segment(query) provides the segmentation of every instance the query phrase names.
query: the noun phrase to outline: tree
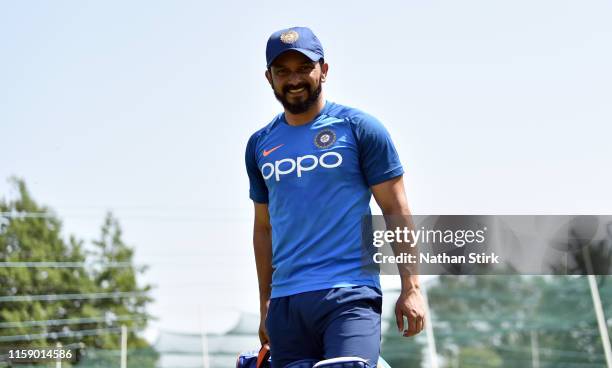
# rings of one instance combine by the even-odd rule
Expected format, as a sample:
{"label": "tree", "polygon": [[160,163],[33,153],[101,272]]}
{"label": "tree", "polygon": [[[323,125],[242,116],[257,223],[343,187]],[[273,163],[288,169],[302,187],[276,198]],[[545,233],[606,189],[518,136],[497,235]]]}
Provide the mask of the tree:
{"label": "tree", "polygon": [[[451,362],[459,356],[462,368],[467,361],[477,364],[475,356],[494,354],[501,359],[504,367],[519,367],[530,366],[533,358],[532,346],[538,346],[540,367],[567,367],[603,363],[603,352],[586,277],[574,276],[550,276],[488,275],[484,276],[441,276],[437,285],[428,289],[437,342],[445,361]],[[606,309],[608,319],[612,312],[612,287],[606,282],[606,287],[600,290]]]}
{"label": "tree", "polygon": [[[12,200],[0,199],[0,304],[0,351],[9,348],[54,346],[58,342],[67,345],[81,341],[90,349],[118,349],[119,339],[115,329],[122,323],[131,328],[143,328],[150,317],[145,312],[146,305],[152,300],[145,294],[150,290],[150,286],[137,287],[136,275],[145,269],[135,269],[132,263],[132,249],[123,243],[118,221],[109,214],[102,228],[101,239],[95,243],[100,252],[90,254],[84,250],[84,242],[71,235],[67,241],[62,238],[62,222],[50,208],[37,204],[28,191],[25,182],[13,177],[12,182],[17,190],[17,197]],[[149,351],[138,364],[132,359],[130,366],[139,367],[153,366],[157,356]],[[148,349],[148,344],[131,330],[128,341],[130,347]],[[122,294],[109,298],[103,293],[131,292],[137,297],[126,297]],[[90,267],[94,263],[99,267]]]}
{"label": "tree", "polygon": [[[49,320],[84,317],[92,313],[92,304],[72,300],[54,301],[35,300],[29,301],[21,296],[29,295],[38,296],[46,295],[91,293],[96,291],[96,287],[84,268],[20,267],[5,267],[0,267],[0,297],[0,322],[4,323],[37,320]],[[81,242],[72,237],[66,243],[61,236],[61,221],[53,215],[43,216],[26,216],[21,214],[50,214],[51,210],[35,203],[22,180],[12,179],[19,192],[19,198],[10,202],[0,199],[0,210],[3,214],[0,218],[0,259],[6,263],[55,261],[60,262],[85,262],[85,256]],[[16,326],[1,329],[0,333],[4,336],[31,334],[41,335],[62,332],[64,326],[49,325],[33,328]],[[10,342],[9,346],[46,346],[55,341],[52,334],[48,338],[42,337],[29,341],[25,339]],[[59,338],[62,343],[67,343],[69,339]]]}
{"label": "tree", "polygon": [[[393,368],[420,368],[424,362],[423,352],[426,348],[425,331],[413,337],[408,338],[404,337],[398,332],[394,313],[383,313],[383,317],[386,316],[387,320],[383,322],[382,327],[386,326],[382,331],[381,355],[389,364]],[[400,290],[392,291],[385,291],[384,297],[390,300],[396,300]]]}
{"label": "tree", "polygon": [[[150,360],[157,357],[146,341],[137,335],[136,331],[145,327],[148,320],[153,318],[146,313],[146,305],[152,301],[151,297],[146,294],[151,290],[151,285],[139,286],[137,282],[137,275],[146,272],[146,267],[133,267],[133,249],[123,242],[120,224],[109,212],[101,229],[100,238],[94,242],[96,250],[92,255],[95,260],[101,267],[93,269],[92,274],[95,283],[99,288],[100,292],[106,293],[119,292],[130,293],[129,297],[100,299],[96,300],[95,305],[98,310],[103,310],[111,321],[126,315],[131,319],[120,322],[129,328],[128,336],[129,348],[142,352],[137,358],[135,353],[131,355],[131,362],[137,368],[155,362]],[[101,335],[96,338],[96,345],[105,348],[117,348],[117,339],[110,335]],[[111,365],[116,360],[111,356]],[[116,267],[129,264],[129,267]]]}

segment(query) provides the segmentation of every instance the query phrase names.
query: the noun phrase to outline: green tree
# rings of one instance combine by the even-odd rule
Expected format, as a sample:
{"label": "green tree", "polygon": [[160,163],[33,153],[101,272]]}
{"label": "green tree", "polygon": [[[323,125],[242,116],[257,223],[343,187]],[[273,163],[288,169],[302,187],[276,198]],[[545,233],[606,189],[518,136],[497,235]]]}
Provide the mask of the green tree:
{"label": "green tree", "polygon": [[[71,300],[52,301],[38,300],[29,301],[21,297],[26,295],[39,296],[45,295],[91,293],[97,289],[84,268],[34,268],[24,266],[19,267],[9,266],[0,267],[0,321],[7,327],[9,322],[19,322],[35,320],[50,320],[71,318],[88,317],[94,314],[93,305],[87,301]],[[7,263],[52,261],[61,262],[84,262],[86,257],[81,242],[72,237],[66,243],[61,236],[61,221],[46,207],[38,205],[32,198],[22,180],[12,179],[19,194],[18,198],[12,201],[0,200],[0,260]],[[15,325],[15,326],[0,329],[1,336],[16,336],[28,334],[42,335],[30,342],[26,339],[2,342],[2,346],[48,346],[56,339],[43,337],[46,334],[65,332],[64,326],[56,325],[29,327]],[[67,344],[71,339],[59,338],[60,342]]]}
{"label": "green tree", "polygon": [[[501,275],[497,276],[441,276],[436,286],[429,288],[429,297],[438,349],[445,361],[452,362],[457,359],[457,351],[462,365],[468,361],[477,364],[475,356],[495,353],[503,363],[502,367],[519,367],[530,366],[533,358],[532,346],[538,346],[540,367],[567,367],[603,363],[603,350],[598,332],[592,301],[586,278],[573,276],[521,276]],[[607,282],[600,290],[607,318],[612,317],[612,288]]]}
{"label": "green tree", "polygon": [[[67,345],[79,342],[84,343],[90,352],[96,349],[117,350],[121,344],[117,330],[123,323],[130,329],[128,343],[129,349],[136,349],[128,361],[131,367],[153,367],[158,355],[135,332],[145,327],[150,316],[146,314],[146,306],[152,299],[146,295],[151,286],[137,286],[137,275],[145,270],[133,266],[133,250],[122,241],[119,223],[109,213],[102,228],[101,237],[94,245],[97,251],[86,252],[82,241],[71,235],[67,241],[62,237],[62,223],[50,208],[37,204],[28,191],[24,180],[13,178],[12,182],[17,190],[17,197],[12,200],[0,199],[0,290],[0,351],[9,348],[54,346],[58,342]],[[112,362],[89,359],[79,366],[115,366],[119,358],[112,353]],[[86,294],[80,297],[56,298],[68,294]],[[53,262],[42,267],[39,262]],[[115,295],[111,293],[133,293]]]}
{"label": "green tree", "polygon": [[[419,368],[423,366],[424,357],[423,352],[426,348],[425,332],[410,338],[404,337],[398,332],[394,313],[382,313],[387,319],[383,325],[387,327],[382,330],[381,355],[389,364],[393,368]],[[389,300],[396,300],[400,290],[392,291],[385,291],[384,297]]]}
{"label": "green tree", "polygon": [[464,368],[479,368],[486,367],[495,368],[502,367],[503,362],[499,355],[495,351],[485,348],[466,347],[460,350],[458,360],[458,366]]}
{"label": "green tree", "polygon": [[[140,352],[140,354],[131,354],[130,366],[138,367],[147,366],[152,363],[157,357],[146,341],[137,335],[137,331],[144,328],[148,320],[153,318],[146,313],[146,307],[152,300],[147,293],[152,289],[150,285],[139,286],[137,280],[137,275],[146,272],[146,266],[139,267],[133,266],[133,249],[124,243],[122,236],[122,231],[119,223],[110,212],[106,217],[101,230],[100,238],[93,242],[96,249],[92,254],[93,259],[101,267],[94,268],[92,274],[95,284],[99,286],[100,292],[107,293],[120,292],[129,294],[129,296],[96,300],[95,305],[98,310],[104,310],[111,320],[129,315],[130,319],[120,322],[128,328],[128,347],[134,352]],[[96,346],[109,349],[117,348],[117,339],[110,335],[101,335],[96,338]],[[117,360],[114,356],[110,356],[111,363]],[[102,353],[99,359],[105,359]]]}

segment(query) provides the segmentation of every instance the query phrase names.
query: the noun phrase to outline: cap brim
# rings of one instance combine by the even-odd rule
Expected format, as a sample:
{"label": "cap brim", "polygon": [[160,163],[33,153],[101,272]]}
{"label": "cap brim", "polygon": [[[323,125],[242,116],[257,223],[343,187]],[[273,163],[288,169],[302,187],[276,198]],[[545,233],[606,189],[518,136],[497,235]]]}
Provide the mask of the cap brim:
{"label": "cap brim", "polygon": [[274,56],[270,62],[268,63],[267,67],[270,67],[276,59],[277,58],[284,53],[291,50],[300,52],[301,53],[307,57],[312,61],[316,61],[321,60],[322,56],[316,53],[306,49],[298,48],[289,48],[283,50]]}

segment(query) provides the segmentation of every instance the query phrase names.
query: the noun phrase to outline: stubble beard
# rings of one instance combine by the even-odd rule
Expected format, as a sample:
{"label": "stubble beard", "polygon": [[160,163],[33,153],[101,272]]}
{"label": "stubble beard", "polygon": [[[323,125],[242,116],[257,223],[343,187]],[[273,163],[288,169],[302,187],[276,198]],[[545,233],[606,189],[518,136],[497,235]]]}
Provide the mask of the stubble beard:
{"label": "stubble beard", "polygon": [[[322,91],[322,82],[320,78],[317,87],[313,89],[310,89],[308,84],[304,83],[300,84],[296,86],[284,86],[282,93],[278,93],[272,84],[273,91],[276,98],[283,106],[286,110],[293,114],[300,114],[305,112],[309,110],[317,101]],[[302,101],[291,103],[286,97],[289,89],[294,88],[300,88],[305,86],[307,93],[307,97]]]}

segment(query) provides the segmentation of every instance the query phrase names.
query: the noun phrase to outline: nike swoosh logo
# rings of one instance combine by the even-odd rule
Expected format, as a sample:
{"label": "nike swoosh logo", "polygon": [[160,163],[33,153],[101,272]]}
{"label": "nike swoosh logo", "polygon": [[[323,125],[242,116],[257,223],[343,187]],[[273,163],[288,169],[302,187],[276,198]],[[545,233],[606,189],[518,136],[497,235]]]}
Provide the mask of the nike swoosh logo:
{"label": "nike swoosh logo", "polygon": [[284,145],[285,144],[281,144],[277,146],[272,148],[269,150],[264,150],[263,152],[263,156],[265,157],[269,155],[271,153]]}

